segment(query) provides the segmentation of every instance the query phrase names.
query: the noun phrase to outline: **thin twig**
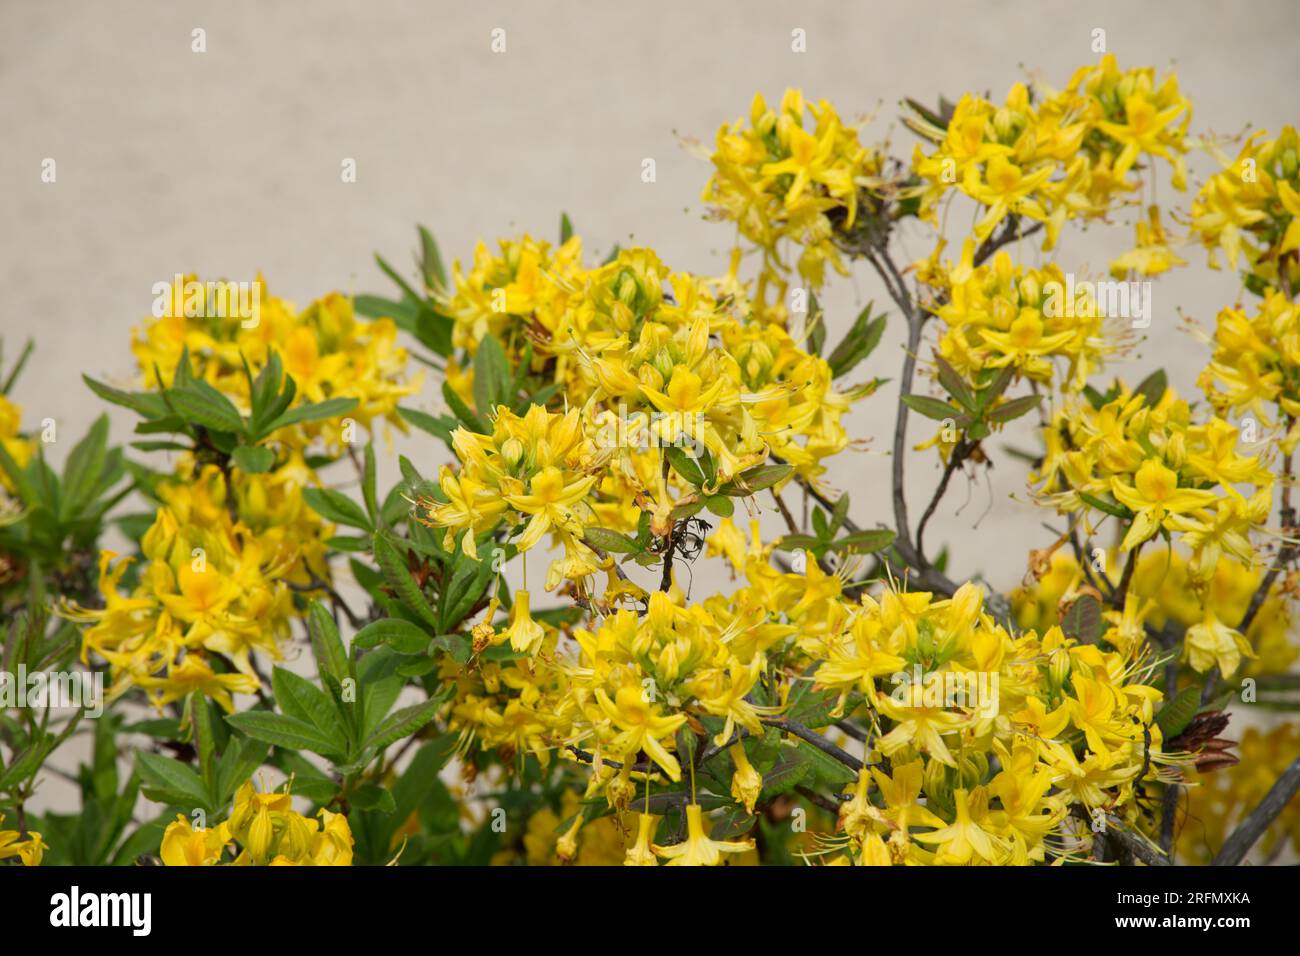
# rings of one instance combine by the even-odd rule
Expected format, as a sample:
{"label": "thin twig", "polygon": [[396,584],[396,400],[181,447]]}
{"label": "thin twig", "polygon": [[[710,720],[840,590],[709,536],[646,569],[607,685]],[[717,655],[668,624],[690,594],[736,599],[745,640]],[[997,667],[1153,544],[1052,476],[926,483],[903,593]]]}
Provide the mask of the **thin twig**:
{"label": "thin twig", "polygon": [[1212,861],[1214,866],[1234,866],[1240,863],[1257,840],[1300,790],[1300,758],[1297,758],[1279,778],[1263,799],[1232,833]]}

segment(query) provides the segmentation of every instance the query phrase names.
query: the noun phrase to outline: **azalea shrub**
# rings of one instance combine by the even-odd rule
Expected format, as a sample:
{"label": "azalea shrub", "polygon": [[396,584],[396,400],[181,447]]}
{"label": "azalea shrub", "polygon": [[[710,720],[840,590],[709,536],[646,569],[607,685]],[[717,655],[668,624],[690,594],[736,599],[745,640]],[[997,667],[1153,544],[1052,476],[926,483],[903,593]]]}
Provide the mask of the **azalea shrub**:
{"label": "azalea shrub", "polygon": [[[1054,86],[1018,83],[1003,97],[902,103],[910,156],[796,90],[754,102],[703,146],[703,204],[735,241],[726,273],[692,272],[644,247],[595,254],[564,215],[555,241],[522,234],[478,245],[447,265],[430,230],[421,228],[414,273],[377,261],[395,287],[380,295],[327,295],[302,309],[273,295],[260,277],[248,290],[180,275],[131,338],[134,381],[85,380],[89,398],[129,409],[136,434],[119,448],[102,416],[55,472],[38,429],[0,396],[0,582],[5,673],[70,672],[103,686],[101,706],[65,712],[18,701],[11,677],[0,727],[0,859],[18,863],[217,865],[483,864],[1150,865],[1289,859],[1300,850],[1296,728],[1276,716],[1295,707],[1300,540],[1291,494],[1300,423],[1300,148],[1294,127],[1235,139],[1192,134],[1192,106],[1174,77],[1105,57]],[[1041,508],[1045,536],[1013,571],[1014,590],[954,577],[932,525],[948,492],[997,464],[1025,471],[1021,507]],[[1196,394],[1179,394],[1161,370],[1133,381],[1123,361],[1148,334],[1182,334],[1150,297],[1163,272],[1203,266],[1240,276],[1239,296],[1184,329],[1205,345]],[[1133,222],[1102,276],[1057,251],[1063,234]],[[883,294],[854,317],[828,315],[818,294],[857,264],[875,275]],[[886,381],[900,390],[891,435],[853,434],[854,406],[887,401]],[[76,812],[42,809],[41,788],[58,773],[81,795]],[[834,486],[830,464],[857,455],[849,488]],[[877,347],[891,325],[906,342],[897,362]],[[1198,154],[1219,171],[1196,183],[1187,162]],[[903,234],[929,251],[913,262],[899,252]],[[913,449],[934,467],[906,474]]]}

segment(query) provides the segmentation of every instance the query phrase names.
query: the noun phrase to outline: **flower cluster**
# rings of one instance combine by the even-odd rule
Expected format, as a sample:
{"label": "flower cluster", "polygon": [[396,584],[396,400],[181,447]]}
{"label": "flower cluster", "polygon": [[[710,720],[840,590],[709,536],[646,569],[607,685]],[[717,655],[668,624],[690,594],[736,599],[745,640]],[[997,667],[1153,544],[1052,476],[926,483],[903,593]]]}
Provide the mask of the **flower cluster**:
{"label": "flower cluster", "polygon": [[843,275],[848,271],[835,240],[852,230],[859,216],[859,190],[882,188],[883,157],[860,143],[856,127],[846,125],[827,101],[806,102],[801,92],[792,88],[784,93],[778,109],[771,108],[760,94],[751,103],[748,125],[742,119],[720,127],[711,160],[715,170],[701,196],[720,219],[735,221],[739,235],[762,251],[763,265],[754,299],[765,308],[770,301],[779,309],[788,287],[789,268],[781,252],[787,242],[799,248],[798,273],[813,289],[823,286],[827,264]]}
{"label": "flower cluster", "polygon": [[1214,350],[1210,361],[1201,374],[1198,384],[1220,416],[1252,414],[1262,428],[1276,425],[1280,416],[1290,426],[1280,442],[1281,450],[1290,453],[1300,439],[1296,424],[1300,416],[1300,307],[1275,290],[1269,290],[1259,304],[1253,317],[1242,308],[1225,308],[1218,314],[1211,344]]}
{"label": "flower cluster", "polygon": [[1292,296],[1300,287],[1300,140],[1294,127],[1287,125],[1276,139],[1266,139],[1266,131],[1257,131],[1246,140],[1235,160],[1212,148],[1224,169],[1208,179],[1192,203],[1190,228],[1209,250],[1211,268],[1219,268],[1218,251],[1224,252],[1230,269],[1244,265],[1245,285],[1261,295],[1268,287],[1285,288]]}
{"label": "flower cluster", "polygon": [[[190,356],[197,376],[229,397],[243,414],[250,410],[253,376],[276,354],[296,386],[299,401],[319,402],[332,398],[354,398],[358,404],[349,417],[366,428],[379,418],[405,432],[408,426],[396,413],[398,401],[419,391],[423,375],[407,373],[408,351],[396,343],[397,329],[392,320],[358,321],[351,298],[334,292],[299,311],[288,301],[269,295],[261,278],[248,291],[237,291],[234,282],[199,283],[193,275],[179,278],[164,297],[162,315],[148,320],[134,331],[132,349],[147,387],[170,386],[183,354]],[[301,450],[319,438],[333,454],[341,453],[343,440],[338,423],[302,422],[278,430],[276,440]]]}
{"label": "flower cluster", "polygon": [[[871,389],[837,390],[826,361],[800,347],[783,328],[736,313],[708,294],[706,282],[688,274],[670,272],[650,249],[624,250],[607,264],[589,272],[577,272],[575,236],[553,259],[568,266],[570,275],[549,271],[549,248],[529,240],[504,246],[501,260],[478,258],[471,278],[456,273],[456,292],[447,307],[458,335],[477,348],[476,368],[450,375],[451,386],[467,405],[479,391],[474,378],[488,374],[478,334],[489,334],[511,361],[542,374],[564,397],[567,412],[550,412],[538,402],[517,411],[507,403],[494,406],[481,434],[461,426],[451,438],[461,468],[442,471],[439,499],[424,502],[430,523],[460,534],[467,554],[476,554],[473,538],[504,521],[508,534],[524,529],[515,546],[526,552],[550,532],[566,553],[547,578],[547,588],[591,575],[597,566],[595,553],[583,544],[585,528],[633,531],[642,512],[650,512],[654,534],[665,537],[675,509],[708,500],[713,508],[743,474],[776,456],[802,476],[818,475],[821,461],[849,445],[841,421],[853,400]],[[666,465],[673,449],[697,463],[698,474]],[[512,311],[489,321],[494,296]],[[539,287],[558,284],[565,290],[543,293]]]}
{"label": "flower cluster", "polygon": [[1015,376],[1050,387],[1056,377],[1054,359],[1065,364],[1059,379],[1063,388],[1079,389],[1100,367],[1104,357],[1123,348],[1125,332],[1113,326],[1085,287],[1067,302],[1070,285],[1060,268],[1053,263],[1041,269],[1028,269],[1015,265],[1007,252],[998,252],[989,263],[973,268],[974,242],[966,241],[961,262],[941,277],[948,294],[934,313],[946,324],[939,340],[938,354],[972,383],[986,370],[1011,369]]}
{"label": "flower cluster", "polygon": [[948,116],[921,114],[911,119],[911,127],[934,142],[936,148],[929,154],[917,146],[912,167],[922,182],[916,190],[921,218],[936,223],[938,205],[956,190],[985,208],[973,231],[976,239],[984,242],[1010,214],[1040,223],[1045,231],[1044,249],[1052,249],[1066,220],[1101,218],[1139,188],[1128,176],[1143,155],[1162,158],[1172,165],[1174,188],[1185,189],[1186,131],[1191,118],[1191,105],[1181,94],[1174,74],[1158,83],[1154,69],[1121,70],[1113,56],[1107,55],[1095,66],[1079,68],[1062,91],[1031,90],[1018,82],[1000,105],[975,95],[962,96]]}
{"label": "flower cluster", "polygon": [[[230,819],[210,828],[196,828],[181,814],[166,828],[161,845],[161,857],[166,866],[352,866],[353,838],[346,815],[322,808],[314,819],[294,812],[288,786],[281,791],[258,793],[249,781],[238,789]],[[234,853],[233,844],[238,844],[239,851]]]}
{"label": "flower cluster", "polygon": [[[314,577],[327,574],[324,540],[328,529],[304,503],[301,491],[310,474],[299,458],[296,465],[265,474],[237,476],[232,497],[225,475],[214,465],[181,469],[180,478],[159,488],[162,501],[153,523],[140,542],[144,565],[129,595],[118,590],[131,560],[104,551],[101,557],[100,589],[106,605],[101,609],[68,609],[68,616],[90,624],[83,636],[83,659],[92,651],[109,662],[112,676],[111,698],[140,686],[158,707],[197,691],[212,697],[228,712],[234,708],[230,693],[255,693],[260,685],[250,656],[254,650],[280,660],[279,643],[288,637],[294,607],[288,583],[306,584]],[[225,662],[214,669],[214,654]]]}
{"label": "flower cluster", "polygon": [[1248,535],[1266,525],[1272,502],[1273,476],[1260,456],[1240,455],[1237,428],[1215,416],[1201,424],[1193,421],[1188,403],[1167,387],[1149,394],[1120,385],[1107,395],[1092,395],[1063,403],[1043,433],[1047,452],[1032,478],[1041,499],[1062,513],[1113,516],[1130,522],[1119,549],[1128,553],[1156,535],[1176,541],[1191,551],[1191,580],[1203,585],[1212,575],[1221,555],[1227,555],[1250,567],[1255,553]]}

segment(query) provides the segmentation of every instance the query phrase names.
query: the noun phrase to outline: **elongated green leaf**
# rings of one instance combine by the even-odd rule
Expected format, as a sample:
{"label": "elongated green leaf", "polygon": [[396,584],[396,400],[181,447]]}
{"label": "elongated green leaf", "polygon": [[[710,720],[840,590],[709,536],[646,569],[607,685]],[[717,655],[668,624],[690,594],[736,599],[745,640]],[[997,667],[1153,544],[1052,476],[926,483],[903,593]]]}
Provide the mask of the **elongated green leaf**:
{"label": "elongated green leaf", "polygon": [[360,630],[352,639],[352,647],[369,648],[385,643],[398,653],[407,655],[423,653],[428,650],[431,638],[429,634],[414,624],[398,618],[387,618],[372,622]]}
{"label": "elongated green leaf", "polygon": [[435,697],[413,706],[400,709],[385,718],[365,742],[365,747],[381,750],[396,741],[411,736],[432,720],[445,701],[440,697]]}
{"label": "elongated green leaf", "polygon": [[208,808],[210,801],[204,782],[192,768],[174,759],[140,750],[136,755],[136,768],[145,785],[144,792],[150,799],[196,808]]}
{"label": "elongated green leaf", "polygon": [[878,552],[892,544],[896,536],[894,531],[887,529],[871,529],[853,533],[832,543],[829,547],[837,552],[862,554]]}
{"label": "elongated green leaf", "polygon": [[958,410],[948,403],[931,397],[919,395],[905,395],[900,398],[909,408],[931,419],[941,421],[957,418]]}
{"label": "elongated green leaf", "polygon": [[308,608],[307,620],[309,636],[318,671],[323,675],[328,675],[336,682],[340,682],[349,676],[348,656],[343,644],[337,625],[326,608],[317,601],[312,601]]}
{"label": "elongated green leaf", "polygon": [[370,520],[360,506],[345,495],[332,489],[316,488],[307,488],[302,491],[303,497],[311,508],[328,521],[370,531],[374,530]]}
{"label": "elongated green leaf", "polygon": [[383,535],[375,534],[373,541],[373,554],[386,579],[403,605],[416,614],[419,618],[436,631],[441,631],[438,617],[409,570],[405,560],[395,547]]}
{"label": "elongated green leaf", "polygon": [[272,685],[277,705],[283,713],[310,725],[324,739],[330,741],[337,753],[344,753],[347,748],[347,733],[340,713],[331,697],[308,680],[283,668],[275,667],[272,674]]}
{"label": "elongated green leaf", "polygon": [[293,750],[305,749],[326,756],[339,755],[341,751],[337,744],[310,724],[300,719],[268,711],[245,711],[226,716],[226,721],[237,730],[249,737],[277,746]]}
{"label": "elongated green leaf", "polygon": [[277,429],[304,422],[328,419],[343,415],[355,409],[359,403],[356,398],[336,397],[317,403],[300,405],[287,411],[280,415],[266,426],[265,432],[269,434]]}

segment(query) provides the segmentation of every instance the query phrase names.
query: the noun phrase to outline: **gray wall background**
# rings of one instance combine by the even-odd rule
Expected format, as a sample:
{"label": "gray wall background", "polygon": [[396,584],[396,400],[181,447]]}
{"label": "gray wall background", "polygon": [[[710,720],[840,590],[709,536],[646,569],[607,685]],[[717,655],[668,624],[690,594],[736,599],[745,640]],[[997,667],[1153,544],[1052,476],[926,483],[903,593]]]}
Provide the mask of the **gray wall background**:
{"label": "gray wall background", "polygon": [[[132,372],[129,332],[149,311],[154,282],[191,269],[205,278],[267,276],[272,292],[303,305],[329,290],[388,291],[371,253],[408,265],[417,221],[433,226],[446,256],[468,258],[474,242],[524,230],[551,237],[566,210],[592,251],[633,243],[653,245],[672,267],[704,273],[724,271],[733,232],[702,220],[698,198],[710,168],[681,147],[679,135],[711,142],[720,123],[744,115],[756,90],[775,100],[787,85],[833,101],[844,117],[875,114],[865,139],[892,136],[897,154],[910,155],[915,139],[896,122],[898,99],[987,90],[998,98],[1030,69],[1061,86],[1077,66],[1094,61],[1090,32],[1100,26],[1121,64],[1174,68],[1196,107],[1193,130],[1224,133],[1296,121],[1298,6],[1295,0],[1230,3],[1037,2],[777,3],[655,2],[342,2],[0,0],[0,89],[5,145],[0,151],[0,330],[10,355],[31,335],[39,350],[15,393],[29,425],[51,416],[60,426],[57,461],[101,408],[79,380],[81,371],[120,382]],[[1051,539],[1039,524],[1051,516],[1025,503],[1023,467],[1002,456],[986,482],[966,488],[956,481],[929,534],[952,545],[954,573],[982,572],[1004,589],[1022,578],[1027,548]],[[1158,283],[1150,339],[1118,372],[1134,379],[1163,364],[1177,387],[1189,393],[1207,353],[1177,327],[1179,309],[1206,323],[1238,294],[1233,276],[1205,271],[1202,251],[1188,248],[1189,265]],[[850,431],[873,439],[870,451],[840,456],[830,480],[853,493],[855,519],[866,525],[889,520],[887,451],[898,387],[893,383],[854,412]],[[1066,269],[1099,271],[1132,240],[1130,227],[1067,234],[1056,257]],[[864,266],[825,294],[833,343],[868,298],[885,305],[884,290]],[[912,512],[918,516],[939,473],[932,451],[910,461]],[[865,372],[897,378],[903,330],[895,323]],[[398,446],[430,472],[443,457],[431,441],[401,441]],[[697,593],[726,582],[725,573],[701,561],[694,576]],[[931,246],[919,231],[906,241],[908,258],[922,257]],[[130,415],[114,411],[114,440],[130,440]],[[339,182],[344,157],[357,160],[358,183]],[[640,182],[642,158],[657,160],[657,183]],[[191,53],[191,30],[206,29],[207,53]],[[57,184],[39,179],[46,156],[57,160]],[[490,33],[507,30],[507,53],[491,53]],[[806,30],[807,53],[791,53],[790,33]],[[437,383],[429,379],[419,405],[434,406]],[[1213,169],[1203,157],[1193,161],[1193,174]]]}

